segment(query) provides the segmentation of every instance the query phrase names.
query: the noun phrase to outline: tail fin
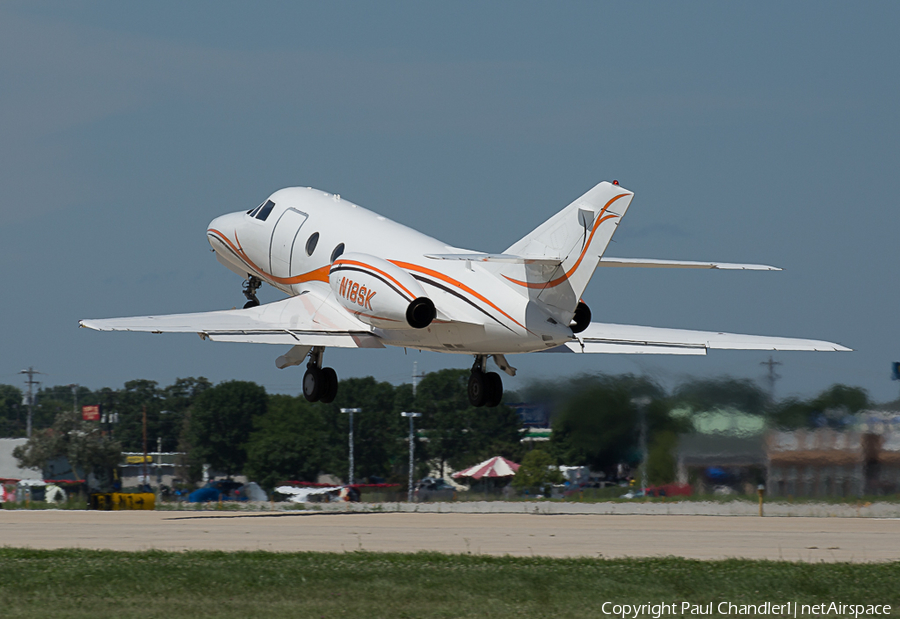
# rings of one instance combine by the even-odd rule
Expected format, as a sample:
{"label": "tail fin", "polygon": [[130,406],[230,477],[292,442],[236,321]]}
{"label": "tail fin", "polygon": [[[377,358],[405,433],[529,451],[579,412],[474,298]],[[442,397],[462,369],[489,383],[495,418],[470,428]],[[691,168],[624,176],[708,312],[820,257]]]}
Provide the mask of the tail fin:
{"label": "tail fin", "polygon": [[630,205],[633,193],[615,184],[602,181],[509,248],[503,253],[533,258],[546,257],[560,260],[559,266],[551,269],[537,265],[524,269],[524,279],[513,277],[510,272],[502,275],[514,285],[528,289],[529,295],[565,313],[573,312],[617,227],[618,223]]}

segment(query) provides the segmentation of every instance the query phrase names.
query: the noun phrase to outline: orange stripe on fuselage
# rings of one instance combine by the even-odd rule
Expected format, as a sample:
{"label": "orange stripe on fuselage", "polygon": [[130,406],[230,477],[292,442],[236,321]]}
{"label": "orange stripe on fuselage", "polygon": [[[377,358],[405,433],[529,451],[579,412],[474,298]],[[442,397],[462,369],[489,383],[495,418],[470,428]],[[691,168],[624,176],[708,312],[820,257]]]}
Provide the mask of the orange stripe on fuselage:
{"label": "orange stripe on fuselage", "polygon": [[453,286],[467,293],[485,303],[500,313],[511,321],[527,331],[528,329],[505,312],[492,302],[482,295],[464,284],[437,271],[413,264],[395,260],[387,260],[393,264],[404,269],[418,272],[433,277]]}
{"label": "orange stripe on fuselage", "polygon": [[593,237],[602,222],[620,216],[615,214],[604,215],[608,208],[617,200],[630,194],[621,194],[608,201],[601,211],[594,226],[591,231],[589,239],[573,267],[563,275],[553,280],[546,282],[536,282],[538,283],[525,282],[511,278],[505,275],[503,277],[515,284],[531,289],[544,289],[558,286],[569,279],[570,276],[578,269],[592,242]]}
{"label": "orange stripe on fuselage", "polygon": [[363,267],[371,270],[389,279],[399,287],[408,295],[410,300],[414,300],[416,296],[398,281],[389,274],[377,268],[365,263],[353,260],[339,259],[333,263],[332,267],[343,264],[352,265]]}
{"label": "orange stripe on fuselage", "polygon": [[235,253],[239,257],[249,266],[259,274],[272,282],[284,285],[298,284],[310,281],[316,281],[329,282],[328,273],[330,267],[327,265],[301,275],[285,278],[272,275],[266,272],[255,264],[247,255],[240,245],[239,240],[235,232],[235,240],[237,244],[233,243],[221,232],[215,229],[208,229],[208,233],[212,233],[219,239],[228,245]]}

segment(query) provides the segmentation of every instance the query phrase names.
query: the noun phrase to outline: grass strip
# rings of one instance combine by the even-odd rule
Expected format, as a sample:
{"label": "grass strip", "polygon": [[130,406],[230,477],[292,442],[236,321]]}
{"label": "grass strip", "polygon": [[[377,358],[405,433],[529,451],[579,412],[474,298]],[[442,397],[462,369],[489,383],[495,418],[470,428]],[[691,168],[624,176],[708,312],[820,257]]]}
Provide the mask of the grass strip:
{"label": "grass strip", "polygon": [[0,550],[0,614],[4,619],[60,617],[200,618],[205,617],[372,617],[376,618],[435,617],[603,617],[603,602],[638,604],[690,602],[696,604],[727,602],[745,604],[798,602],[803,603],[891,604],[895,616],[900,609],[900,562],[873,564],[810,564],[747,560],[699,561],[676,558],[608,560],[499,557],[429,553],[375,553],[165,552],[161,551],[127,552],[84,550],[38,550],[4,548]]}

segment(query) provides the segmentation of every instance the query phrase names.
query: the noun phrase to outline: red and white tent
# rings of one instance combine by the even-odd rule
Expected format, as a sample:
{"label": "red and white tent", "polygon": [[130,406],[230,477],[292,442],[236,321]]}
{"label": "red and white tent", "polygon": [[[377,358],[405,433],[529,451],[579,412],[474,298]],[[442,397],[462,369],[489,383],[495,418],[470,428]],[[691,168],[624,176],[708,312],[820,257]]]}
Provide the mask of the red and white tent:
{"label": "red and white tent", "polygon": [[520,465],[504,458],[500,456],[496,456],[474,466],[456,473],[451,476],[454,478],[471,478],[477,480],[484,478],[494,478],[511,477],[515,475]]}

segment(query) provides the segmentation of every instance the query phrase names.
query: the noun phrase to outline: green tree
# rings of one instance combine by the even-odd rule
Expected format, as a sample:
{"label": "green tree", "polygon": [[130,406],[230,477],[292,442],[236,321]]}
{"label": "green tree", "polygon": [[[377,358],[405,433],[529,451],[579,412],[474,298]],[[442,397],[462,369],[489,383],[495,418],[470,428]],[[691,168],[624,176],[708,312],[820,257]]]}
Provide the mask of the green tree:
{"label": "green tree", "polygon": [[520,421],[514,410],[505,405],[489,408],[474,408],[469,405],[467,394],[469,370],[448,369],[427,374],[418,386],[415,408],[424,415],[418,425],[428,439],[424,449],[427,458],[435,460],[442,475],[447,464],[456,469],[472,465],[487,458],[498,455],[519,461],[523,452],[520,442]]}
{"label": "green tree", "polygon": [[571,380],[569,384],[570,395],[563,402],[553,420],[550,450],[558,459],[568,465],[586,465],[595,470],[609,469],[619,463],[637,464],[641,458],[639,447],[640,425],[639,411],[634,402],[635,397],[647,396],[652,399],[646,410],[649,442],[656,432],[679,429],[680,424],[669,416],[669,409],[663,390],[648,378],[629,375],[613,376],[599,375],[590,377],[584,376]]}
{"label": "green tree", "polygon": [[[113,405],[119,414],[117,423],[114,430],[116,438],[121,441],[125,451],[136,452],[143,451],[144,440],[143,425],[144,410],[146,406],[148,451],[155,451],[154,439],[158,436],[159,430],[160,412],[162,408],[162,397],[156,381],[138,379],[126,382],[123,389],[115,392]],[[113,410],[109,404],[105,403],[107,412]]]}
{"label": "green tree", "polygon": [[202,393],[213,386],[205,377],[178,378],[173,384],[163,389],[160,394],[161,399],[159,416],[155,428],[155,433],[150,436],[155,450],[157,436],[161,441],[162,450],[168,452],[177,451],[185,424],[186,416],[195,399]]}
{"label": "green tree", "polygon": [[853,387],[842,384],[835,384],[830,387],[818,395],[811,403],[814,408],[823,412],[830,409],[837,409],[847,413],[854,414],[872,407],[867,391],[859,387]]}
{"label": "green tree", "polygon": [[813,398],[806,400],[791,398],[779,402],[770,413],[769,421],[773,426],[785,429],[810,428],[823,424],[835,426],[842,426],[845,415],[858,413],[873,406],[865,389],[839,384],[835,384]]}
{"label": "green tree", "polygon": [[677,388],[672,396],[673,404],[689,407],[694,411],[707,411],[725,408],[730,408],[752,414],[763,414],[768,406],[768,396],[754,381],[747,379],[739,379],[727,376],[708,379],[696,379],[685,382]]}
{"label": "green tree", "polygon": [[20,437],[25,435],[24,413],[22,403],[23,394],[21,390],[15,387],[8,385],[0,385],[0,437],[6,437],[13,438]]}
{"label": "green tree", "polygon": [[426,458],[437,460],[440,473],[443,477],[445,467],[448,462],[460,468],[465,465],[466,455],[471,453],[472,438],[469,434],[471,416],[467,396],[467,383],[469,374],[466,370],[447,369],[426,374],[418,386],[415,403],[416,411],[424,413],[417,426],[427,435]]}
{"label": "green tree", "polygon": [[327,415],[331,422],[332,434],[332,471],[345,479],[349,470],[349,415],[340,413],[340,408],[361,408],[363,412],[354,415],[354,478],[360,481],[373,476],[398,479],[404,469],[406,448],[402,439],[406,436],[405,420],[398,415],[401,411],[397,396],[398,389],[386,382],[378,382],[372,377],[346,379],[342,381],[335,402],[330,405]]}
{"label": "green tree", "polygon": [[266,489],[271,490],[279,483],[289,480],[316,481],[318,473],[324,468],[334,445],[329,432],[329,426],[323,415],[323,408],[306,402],[304,398],[284,395],[269,395],[266,414],[254,418],[254,429],[247,444],[247,463],[245,469],[246,474]]}
{"label": "green tree", "polygon": [[677,474],[677,463],[676,452],[678,444],[678,434],[670,430],[657,432],[648,448],[648,459],[647,468],[648,480],[651,485],[660,485],[674,482]]}
{"label": "green tree", "polygon": [[229,381],[202,391],[195,400],[190,415],[187,431],[187,438],[195,457],[211,466],[215,470],[231,476],[241,473],[247,460],[246,446],[253,428],[253,418],[265,415],[267,408],[267,400],[264,388],[252,382],[240,381]]}
{"label": "green tree", "polygon": [[112,480],[111,472],[118,464],[121,458],[121,444],[107,436],[102,432],[97,423],[83,421],[80,412],[65,410],[57,415],[52,427],[35,432],[26,443],[15,448],[13,454],[21,467],[45,469],[50,461],[59,457],[66,457],[75,472],[81,475],[93,474],[100,480]]}
{"label": "green tree", "polygon": [[550,454],[540,449],[533,449],[526,454],[512,481],[513,487],[522,490],[542,492],[549,497],[551,484],[562,483],[563,478],[559,470],[555,468],[556,462]]}

